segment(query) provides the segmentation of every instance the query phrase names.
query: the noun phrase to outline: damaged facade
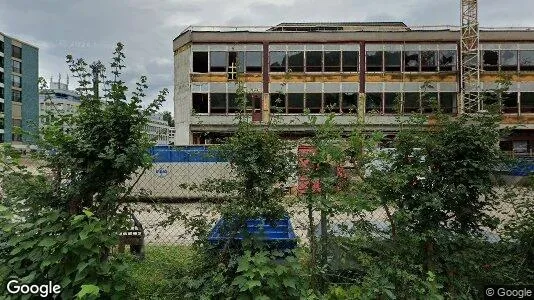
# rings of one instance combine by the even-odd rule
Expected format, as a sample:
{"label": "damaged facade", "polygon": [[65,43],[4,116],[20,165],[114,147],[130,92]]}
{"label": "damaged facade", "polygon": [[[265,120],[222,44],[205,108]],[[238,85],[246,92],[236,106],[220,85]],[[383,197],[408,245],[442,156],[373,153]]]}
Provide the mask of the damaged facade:
{"label": "damaged facade", "polygon": [[[284,135],[289,138],[297,138],[309,134],[308,118],[304,113],[316,114],[319,122],[330,112],[338,114],[336,121],[340,126],[348,126],[356,120],[364,121],[369,130],[381,130],[394,134],[396,130],[396,118],[399,114],[428,113],[437,105],[447,114],[456,114],[459,106],[459,56],[460,34],[457,28],[410,28],[402,23],[285,23],[269,28],[225,28],[221,27],[189,28],[180,34],[173,42],[174,53],[176,145],[213,143],[235,130],[235,113],[240,109],[236,99],[237,84],[236,77],[238,73],[246,89],[248,102],[246,111],[258,122],[268,122],[276,113],[280,118]],[[504,125],[522,125],[502,144],[505,149],[525,154],[534,152],[534,32],[526,29],[489,29],[480,31],[482,69],[481,86],[483,90],[495,89],[501,73],[510,75],[512,84],[503,100]],[[436,103],[427,103],[426,99],[434,99]]]}

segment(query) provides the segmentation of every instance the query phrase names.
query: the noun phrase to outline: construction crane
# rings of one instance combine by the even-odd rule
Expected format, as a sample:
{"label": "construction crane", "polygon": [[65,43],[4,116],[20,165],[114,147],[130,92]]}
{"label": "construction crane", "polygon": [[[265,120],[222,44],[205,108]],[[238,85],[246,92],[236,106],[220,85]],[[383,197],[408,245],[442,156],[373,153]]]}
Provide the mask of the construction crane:
{"label": "construction crane", "polygon": [[481,105],[480,96],[480,84],[481,62],[479,43],[480,40],[478,14],[478,0],[461,0],[461,24],[460,67],[460,76],[461,78],[460,91],[459,114],[470,113],[476,113],[483,109]]}

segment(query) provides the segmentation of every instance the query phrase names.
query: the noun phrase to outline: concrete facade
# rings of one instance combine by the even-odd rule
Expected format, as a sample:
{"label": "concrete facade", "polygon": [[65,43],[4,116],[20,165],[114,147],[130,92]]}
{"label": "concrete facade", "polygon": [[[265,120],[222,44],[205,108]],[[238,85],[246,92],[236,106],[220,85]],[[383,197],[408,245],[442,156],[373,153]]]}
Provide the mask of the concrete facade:
{"label": "concrete facade", "polygon": [[[318,24],[282,24],[269,28],[188,28],[173,41],[174,53],[176,144],[212,143],[216,138],[231,134],[235,127],[235,102],[237,82],[232,72],[239,68],[241,82],[252,99],[246,109],[254,120],[255,101],[260,101],[261,114],[257,124],[268,123],[275,115],[281,122],[281,129],[287,137],[306,135],[312,129],[307,126],[306,110],[320,121],[328,113],[337,113],[336,124],[347,126],[356,121],[363,121],[370,130],[381,130],[395,134],[397,117],[414,113],[429,113],[432,109],[427,101],[433,101],[447,113],[455,115],[459,106],[459,53],[460,33],[458,28],[410,28],[401,23],[382,24],[366,23],[322,23]],[[488,29],[480,31],[483,66],[481,88],[487,92],[497,88],[501,73],[508,75],[512,83],[503,102],[504,125],[520,125],[520,129],[509,141],[513,149],[526,147],[528,153],[534,151],[534,31],[526,29]],[[260,55],[262,61],[259,70],[255,64]]]}

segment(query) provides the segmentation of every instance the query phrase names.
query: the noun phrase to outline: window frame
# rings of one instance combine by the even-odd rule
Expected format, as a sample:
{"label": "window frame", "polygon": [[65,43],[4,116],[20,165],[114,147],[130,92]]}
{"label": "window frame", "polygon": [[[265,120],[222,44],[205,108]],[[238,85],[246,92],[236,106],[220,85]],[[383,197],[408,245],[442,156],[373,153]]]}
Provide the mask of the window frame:
{"label": "window frame", "polygon": [[[12,86],[16,88],[22,88],[22,77],[18,75],[12,74]],[[15,80],[15,78],[18,78],[18,80]]]}
{"label": "window frame", "polygon": [[[302,91],[302,93],[287,93],[286,96],[287,113],[290,114],[300,114],[304,113],[305,109],[305,95]],[[295,100],[300,101],[300,106],[293,106],[292,107],[291,102]],[[299,99],[295,99],[295,97],[302,97]]]}
{"label": "window frame", "polygon": [[[304,51],[294,50],[296,51],[287,51],[286,57],[287,59],[287,72],[296,73],[301,73],[305,72],[306,65],[305,60],[305,55]],[[299,61],[293,65],[293,61],[296,61],[301,60],[302,64],[301,66]]]}
{"label": "window frame", "polygon": [[[193,51],[192,60],[192,72],[195,73],[203,73],[201,74],[209,73],[210,71],[210,66],[209,51]],[[195,56],[199,56],[201,55],[205,55],[205,71],[199,70],[197,69],[200,68],[199,64],[201,64],[199,62],[195,63]],[[198,68],[194,68],[197,66]]]}
{"label": "window frame", "polygon": [[[359,63],[360,59],[359,55],[359,51],[341,51],[341,72],[359,72]],[[349,53],[355,53],[355,56],[354,57],[356,65],[347,65],[350,67],[345,67],[346,53],[347,53],[349,59],[351,56],[350,57]]]}
{"label": "window frame", "polygon": [[[319,73],[323,72],[324,58],[323,51],[310,50],[306,50],[305,53],[305,72],[308,73]],[[320,61],[317,65],[316,61],[313,65],[309,65],[311,60],[309,55],[313,53],[313,55],[315,55],[319,54],[320,56]],[[317,60],[317,57],[313,58]]]}
{"label": "window frame", "polygon": [[[380,50],[378,51],[366,51],[366,72],[384,72],[384,51]],[[375,64],[371,65],[369,64],[370,58],[371,57],[376,57],[380,62],[380,64]],[[371,56],[370,53],[375,53]],[[372,67],[374,69],[369,69]]]}
{"label": "window frame", "polygon": [[[23,60],[22,59],[22,47],[19,47],[15,45],[12,45],[12,50],[11,57],[19,59]],[[18,51],[19,55],[17,56],[16,54]],[[15,49],[20,49],[17,51],[15,51]]]}
{"label": "window frame", "polygon": [[[226,51],[210,51],[209,56],[209,72],[212,73],[226,73],[229,59],[228,58],[228,52]],[[214,55],[215,53],[224,55],[224,63],[220,64],[214,65],[215,60],[214,59]]]}
{"label": "window frame", "polygon": [[[311,113],[317,114],[318,113],[322,113],[323,111],[323,94],[321,93],[305,93],[305,108]],[[310,98],[313,94],[314,98],[319,95],[318,99],[313,99],[315,100],[319,100],[319,106],[313,106],[313,107],[309,105]]]}
{"label": "window frame", "polygon": [[[338,50],[325,50],[323,54],[323,69],[325,73],[338,73],[342,71],[342,51]],[[337,56],[333,57],[332,64],[330,64],[330,61],[327,65],[327,53],[330,54],[337,53]],[[337,58],[337,66],[335,61]]]}
{"label": "window frame", "polygon": [[[415,51],[412,50],[408,51],[403,51],[404,60],[403,64],[404,70],[404,72],[420,72],[421,68],[421,51]],[[416,55],[416,65],[414,66],[408,66],[408,62],[414,59],[408,59],[408,56],[412,56]]]}
{"label": "window frame", "polygon": [[[287,58],[288,60],[287,52],[285,51],[269,51],[269,72],[272,73],[283,73],[287,72]],[[283,65],[277,66],[274,67],[278,69],[277,70],[273,70],[273,54],[277,53],[275,54],[281,54],[283,55],[282,60]]]}
{"label": "window frame", "polygon": [[[210,102],[209,93],[192,93],[192,108],[195,112],[197,114],[209,114],[210,108]],[[204,112],[195,110],[195,103],[199,101],[194,100],[196,95],[200,95],[204,97],[205,95],[206,107],[206,111]],[[204,100],[203,98],[202,100]]]}

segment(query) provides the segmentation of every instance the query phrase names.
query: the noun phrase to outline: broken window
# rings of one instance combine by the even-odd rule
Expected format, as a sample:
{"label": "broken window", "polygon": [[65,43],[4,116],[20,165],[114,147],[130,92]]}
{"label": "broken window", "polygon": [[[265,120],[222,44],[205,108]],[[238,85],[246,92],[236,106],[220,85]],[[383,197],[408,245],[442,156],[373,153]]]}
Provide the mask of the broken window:
{"label": "broken window", "polygon": [[340,94],[338,93],[325,93],[324,96],[324,112],[340,112]]}
{"label": "broken window", "polygon": [[303,113],[304,111],[304,94],[302,93],[288,93],[287,96],[288,107],[287,112],[290,113]]}
{"label": "broken window", "polygon": [[501,70],[504,71],[517,71],[518,65],[518,52],[514,50],[502,50],[500,53],[500,62]]}
{"label": "broken window", "polygon": [[235,52],[231,51],[233,52],[228,52],[228,62],[227,69],[228,79],[231,80],[236,80],[237,78],[238,73],[244,73],[245,57],[244,52]]}
{"label": "broken window", "polygon": [[458,51],[452,50],[441,50],[443,51],[439,51],[439,70],[443,72],[444,71],[456,71],[456,52]]}
{"label": "broken window", "polygon": [[347,113],[356,113],[358,109],[358,98],[359,94],[357,93],[343,93],[342,96],[342,112]]}
{"label": "broken window", "polygon": [[198,73],[207,73],[209,68],[208,67],[208,52],[193,52],[193,72]]}
{"label": "broken window", "polygon": [[210,96],[211,107],[210,108],[210,113],[215,114],[227,113],[226,112],[226,93],[211,93]]}
{"label": "broken window", "polygon": [[366,68],[367,72],[382,72],[383,70],[383,52],[381,51],[370,51],[366,52]]}
{"label": "broken window", "polygon": [[488,71],[498,71],[499,59],[499,52],[496,50],[485,50],[487,51],[483,51],[483,55],[482,59],[483,63],[483,70]]}
{"label": "broken window", "polygon": [[322,102],[322,94],[320,93],[307,93],[306,96],[306,109],[308,109],[310,113],[319,113],[321,112]]}
{"label": "broken window", "polygon": [[228,93],[228,113],[237,113],[243,110],[242,103],[243,100],[238,98],[237,94],[235,93]]}
{"label": "broken window", "polygon": [[322,72],[323,59],[322,57],[324,52],[320,51],[306,51],[306,72]]}
{"label": "broken window", "polygon": [[366,108],[366,113],[381,113],[382,111],[382,93],[367,93],[366,96],[366,100],[365,104]]}
{"label": "broken window", "polygon": [[210,53],[210,72],[226,72],[227,62],[227,52],[221,51],[213,51],[211,52]]}
{"label": "broken window", "polygon": [[437,51],[422,51],[421,54],[421,71],[424,72],[436,72],[438,69],[438,65],[437,61],[438,53]]}
{"label": "broken window", "polygon": [[431,113],[435,110],[434,109],[438,107],[438,93],[434,92],[423,92],[421,95],[421,102],[422,112],[426,114],[427,113]]}
{"label": "broken window", "polygon": [[521,113],[534,113],[534,92],[522,92],[521,95],[520,103],[521,105]]}
{"label": "broken window", "polygon": [[525,71],[534,71],[534,50],[523,50],[519,52],[520,70]]}
{"label": "broken window", "polygon": [[385,71],[388,72],[400,72],[401,70],[401,52],[399,51],[385,51],[384,54],[384,61]]}
{"label": "broken window", "polygon": [[404,106],[403,104],[404,113],[420,113],[420,94],[418,93],[409,93],[409,92],[404,94]]}
{"label": "broken window", "polygon": [[302,51],[292,51],[288,52],[288,72],[304,72],[304,52]]}
{"label": "broken window", "polygon": [[503,93],[502,98],[502,109],[503,113],[517,113],[518,111],[518,93],[516,92],[509,92],[507,93]]}
{"label": "broken window", "polygon": [[398,93],[384,93],[384,113],[392,114],[393,113],[398,113],[399,111],[399,105],[401,100],[400,98],[400,94]]}
{"label": "broken window", "polygon": [[286,95],[281,93],[273,93],[270,95],[271,103],[271,112],[278,113],[286,113]]}
{"label": "broken window", "polygon": [[339,51],[325,51],[324,54],[324,71],[327,72],[340,72],[341,70],[341,52]]}
{"label": "broken window", "polygon": [[452,114],[456,114],[457,112],[456,107],[457,109],[457,93],[453,92],[443,92],[439,94],[439,100],[440,108],[443,113]]}
{"label": "broken window", "polygon": [[263,58],[262,53],[261,51],[249,51],[247,52],[246,53],[246,70],[244,70],[248,73],[261,73],[262,71],[262,62]]}
{"label": "broken window", "polygon": [[193,93],[192,96],[192,106],[194,113],[208,113],[208,94],[204,93]]}
{"label": "broken window", "polygon": [[271,51],[273,52],[269,52],[270,70],[270,72],[286,72],[286,53],[283,51]]}
{"label": "broken window", "polygon": [[408,51],[404,52],[404,54],[405,59],[404,70],[407,72],[418,72],[420,63],[419,52],[417,51]]}
{"label": "broken window", "polygon": [[342,71],[345,72],[358,72],[359,52],[357,51],[343,51],[342,54]]}

